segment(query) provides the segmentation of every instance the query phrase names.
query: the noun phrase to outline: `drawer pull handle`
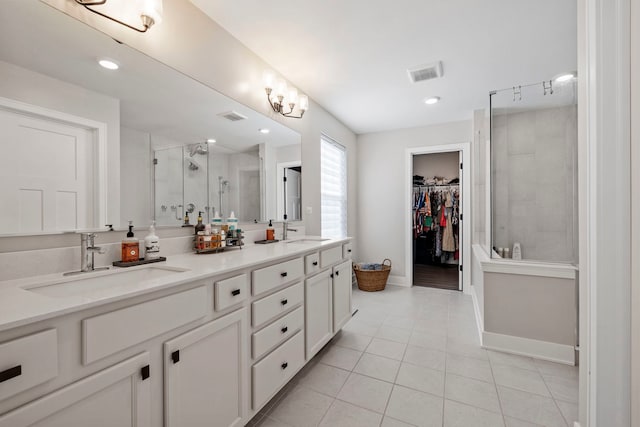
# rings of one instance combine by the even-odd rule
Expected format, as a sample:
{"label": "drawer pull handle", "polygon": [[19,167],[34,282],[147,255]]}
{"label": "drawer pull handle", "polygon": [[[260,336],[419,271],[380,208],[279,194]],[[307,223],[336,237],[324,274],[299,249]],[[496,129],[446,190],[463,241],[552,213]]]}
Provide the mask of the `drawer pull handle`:
{"label": "drawer pull handle", "polygon": [[331,275],[330,273],[330,278],[333,278],[334,276],[333,272]]}
{"label": "drawer pull handle", "polygon": [[288,301],[287,299],[283,299],[282,301],[281,299],[281,304],[284,305],[285,305],[289,302]]}
{"label": "drawer pull handle", "polygon": [[150,367],[151,366],[147,365],[141,368],[141,376],[143,381],[149,378],[150,376]]}
{"label": "drawer pull handle", "polygon": [[284,371],[288,366],[288,363],[286,362],[284,362],[281,366],[281,367]]}
{"label": "drawer pull handle", "polygon": [[312,264],[315,266],[319,265],[318,264],[318,261],[314,261]]}
{"label": "drawer pull handle", "polygon": [[336,276],[339,276],[339,271],[336,271],[335,275],[336,273]]}
{"label": "drawer pull handle", "polygon": [[353,251],[350,249],[349,248],[347,252],[350,253]]}
{"label": "drawer pull handle", "polygon": [[288,273],[286,272],[282,272],[281,275],[283,277],[287,277]]}
{"label": "drawer pull handle", "polygon": [[240,294],[241,292],[241,290],[240,289],[236,289],[234,290],[230,293],[234,296],[236,296]]}
{"label": "drawer pull handle", "polygon": [[180,354],[179,350],[175,350],[177,351],[172,352],[171,357],[173,363],[175,364],[179,362],[180,360]]}
{"label": "drawer pull handle", "polygon": [[283,326],[285,327],[281,328],[281,332],[284,333],[286,333],[288,331],[288,327],[287,326]]}
{"label": "drawer pull handle", "polygon": [[8,369],[4,371],[0,372],[0,383],[11,379],[21,375],[22,371],[21,364],[16,366]]}

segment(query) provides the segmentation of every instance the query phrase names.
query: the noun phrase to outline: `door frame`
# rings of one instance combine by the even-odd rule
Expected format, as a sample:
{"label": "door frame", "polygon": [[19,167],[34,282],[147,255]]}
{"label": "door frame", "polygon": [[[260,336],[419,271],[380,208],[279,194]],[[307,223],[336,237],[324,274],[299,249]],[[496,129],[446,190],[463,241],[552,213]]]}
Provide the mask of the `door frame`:
{"label": "door frame", "polygon": [[284,170],[288,168],[295,167],[302,167],[302,163],[301,160],[294,160],[296,161],[280,162],[276,162],[276,221],[283,221],[284,209],[284,189],[282,184],[284,177]]}
{"label": "door frame", "polygon": [[417,155],[450,152],[461,152],[463,167],[461,179],[461,199],[460,213],[464,219],[460,221],[459,241],[461,242],[460,263],[462,267],[462,278],[459,282],[462,291],[469,295],[471,291],[471,252],[471,227],[472,221],[470,217],[471,197],[471,165],[470,152],[471,146],[469,142],[448,144],[407,148],[405,152],[405,208],[409,210],[405,216],[405,266],[406,282],[408,286],[413,287],[413,264],[412,249],[413,245],[412,210],[413,157]]}
{"label": "door frame", "polygon": [[108,211],[109,206],[108,199],[107,176],[108,171],[107,136],[106,138],[107,127],[106,123],[101,122],[39,106],[3,97],[0,97],[0,109],[37,118],[53,121],[89,130],[93,135],[95,145],[94,156],[94,172],[95,180],[93,188],[94,194],[94,221],[96,221],[94,228],[100,228],[110,220],[116,224],[119,222],[119,218],[108,218]]}

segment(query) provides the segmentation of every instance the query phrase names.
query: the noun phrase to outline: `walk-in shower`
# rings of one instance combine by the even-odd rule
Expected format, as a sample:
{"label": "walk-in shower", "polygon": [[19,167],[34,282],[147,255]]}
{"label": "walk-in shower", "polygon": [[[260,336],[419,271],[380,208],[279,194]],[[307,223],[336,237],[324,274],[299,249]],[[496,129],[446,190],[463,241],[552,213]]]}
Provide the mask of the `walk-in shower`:
{"label": "walk-in shower", "polygon": [[[220,214],[224,217],[229,213],[224,210],[228,207],[226,203],[223,203],[223,199],[225,199],[225,194],[228,193],[228,189],[229,185],[229,181],[222,176],[218,176],[219,188],[218,194],[219,198],[219,210]],[[228,194],[226,198],[228,201]]]}

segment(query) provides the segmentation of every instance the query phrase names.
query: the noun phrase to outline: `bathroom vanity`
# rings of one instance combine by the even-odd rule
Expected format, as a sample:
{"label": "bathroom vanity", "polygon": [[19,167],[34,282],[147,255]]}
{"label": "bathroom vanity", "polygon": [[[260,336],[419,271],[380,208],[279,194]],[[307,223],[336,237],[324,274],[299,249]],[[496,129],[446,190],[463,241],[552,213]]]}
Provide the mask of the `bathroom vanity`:
{"label": "bathroom vanity", "polygon": [[351,318],[351,239],[337,240],[306,238],[268,245],[253,245],[239,251],[208,256],[185,254],[170,257],[167,262],[75,276],[52,275],[0,282],[0,427],[41,426],[168,426],[244,426]]}

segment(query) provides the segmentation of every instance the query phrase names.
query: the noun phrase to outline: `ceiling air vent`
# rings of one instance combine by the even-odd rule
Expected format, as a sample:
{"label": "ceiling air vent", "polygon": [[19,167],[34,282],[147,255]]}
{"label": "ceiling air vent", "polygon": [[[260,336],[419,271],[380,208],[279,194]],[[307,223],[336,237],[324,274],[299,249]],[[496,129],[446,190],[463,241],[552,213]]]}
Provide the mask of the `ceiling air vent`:
{"label": "ceiling air vent", "polygon": [[238,121],[247,119],[247,117],[237,112],[233,111],[229,111],[222,113],[218,114],[218,115],[231,121]]}
{"label": "ceiling air vent", "polygon": [[443,73],[442,62],[438,60],[438,62],[430,64],[426,64],[415,67],[407,70],[409,78],[412,83],[417,83],[419,82],[442,77]]}

